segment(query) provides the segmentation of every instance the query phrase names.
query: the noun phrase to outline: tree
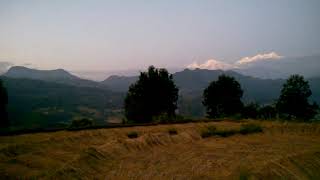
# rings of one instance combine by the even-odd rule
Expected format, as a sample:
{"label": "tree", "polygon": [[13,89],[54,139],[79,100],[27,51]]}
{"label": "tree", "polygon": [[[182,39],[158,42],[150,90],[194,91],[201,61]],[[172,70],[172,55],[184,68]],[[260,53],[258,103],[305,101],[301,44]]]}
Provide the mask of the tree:
{"label": "tree", "polygon": [[270,105],[266,105],[266,106],[261,107],[259,111],[259,117],[263,119],[272,119],[276,118],[277,112],[276,108],[275,107]]}
{"label": "tree", "polygon": [[308,99],[312,94],[312,93],[309,86],[308,81],[304,80],[304,77],[299,75],[291,75],[287,80],[283,87],[281,91],[281,94],[276,104],[277,110],[278,110],[280,114],[289,119],[293,119],[294,118],[302,120],[308,120],[313,118],[316,114],[318,107],[315,103],[311,104],[310,105]]}
{"label": "tree", "polygon": [[241,102],[241,98],[243,94],[243,90],[242,90],[240,85],[233,77],[225,76],[227,75],[223,75],[219,76],[217,81],[215,81],[211,82],[209,86],[204,90],[203,95],[203,105],[206,107],[207,113],[209,117],[214,118],[227,116],[234,115],[241,112],[242,106],[243,108],[243,103]]}
{"label": "tree", "polygon": [[174,116],[177,107],[178,93],[178,89],[173,81],[172,75],[168,73],[167,69],[158,69],[150,65],[147,72],[141,72],[138,81],[130,86],[127,94],[125,100],[125,115],[128,120],[134,122],[142,123],[151,121],[153,117],[165,114],[169,116]]}
{"label": "tree", "polygon": [[3,84],[1,78],[0,80],[0,127],[5,127],[9,126],[9,123],[7,111],[8,97],[7,92]]}
{"label": "tree", "polygon": [[258,117],[260,108],[259,104],[255,103],[250,103],[246,105],[242,108],[242,117],[247,119],[249,118],[256,119]]}

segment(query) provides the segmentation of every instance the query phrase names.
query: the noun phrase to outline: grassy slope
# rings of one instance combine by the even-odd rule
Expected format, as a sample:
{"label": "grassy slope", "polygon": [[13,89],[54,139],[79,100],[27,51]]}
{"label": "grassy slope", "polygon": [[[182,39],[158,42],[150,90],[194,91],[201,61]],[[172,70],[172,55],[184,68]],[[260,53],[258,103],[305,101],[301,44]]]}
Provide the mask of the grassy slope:
{"label": "grassy slope", "polygon": [[[217,123],[193,123],[174,125],[160,125],[156,126],[90,130],[86,130],[74,132],[65,132],[43,133],[5,137],[0,137],[0,176],[28,178],[61,179],[79,178],[86,179],[98,178],[117,179],[121,178],[126,179],[130,178],[135,179],[173,179],[210,179],[215,178],[222,179],[239,179],[240,176],[245,177],[249,176],[261,179],[287,178],[294,179],[316,179],[320,177],[320,129],[320,124],[304,124],[268,122],[260,122],[264,128],[264,133],[245,135],[235,135],[227,138],[215,137],[202,139],[199,132],[206,126],[212,124],[221,129],[230,128],[239,128],[240,123],[230,122],[215,122]],[[138,139],[129,139],[126,133],[134,131],[139,133]],[[169,135],[168,129],[173,127],[178,131],[178,135]]]}

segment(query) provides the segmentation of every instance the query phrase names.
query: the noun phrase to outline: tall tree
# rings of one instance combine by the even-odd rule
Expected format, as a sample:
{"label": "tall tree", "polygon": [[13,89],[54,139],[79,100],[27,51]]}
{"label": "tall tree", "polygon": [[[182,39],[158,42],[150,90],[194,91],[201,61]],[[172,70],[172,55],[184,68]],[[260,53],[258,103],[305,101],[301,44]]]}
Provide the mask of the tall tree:
{"label": "tall tree", "polygon": [[9,123],[7,111],[8,97],[7,92],[3,84],[1,78],[0,80],[0,127],[5,127],[9,126]]}
{"label": "tall tree", "polygon": [[129,90],[125,99],[125,112],[126,118],[130,121],[141,123],[151,121],[153,117],[163,114],[167,114],[169,116],[174,116],[177,107],[178,93],[178,89],[173,81],[172,75],[168,73],[167,69],[158,69],[150,65],[147,72],[141,72],[138,81],[130,86]]}
{"label": "tall tree", "polygon": [[243,103],[241,102],[241,98],[243,94],[243,90],[241,88],[240,84],[232,77],[224,75],[220,75],[222,76],[219,76],[217,81],[215,81],[211,82],[209,86],[204,90],[203,95],[203,104],[206,108],[207,110],[207,114],[212,118],[227,116],[233,115],[237,113],[240,113],[243,106]]}
{"label": "tall tree", "polygon": [[280,114],[285,115],[286,115],[286,117],[290,119],[295,118],[303,120],[307,120],[311,119],[316,115],[318,107],[316,103],[310,104],[308,100],[308,99],[312,94],[311,90],[310,89],[308,81],[304,80],[304,77],[299,75],[291,75],[287,80],[283,87],[281,91],[281,94],[277,102],[276,106]]}

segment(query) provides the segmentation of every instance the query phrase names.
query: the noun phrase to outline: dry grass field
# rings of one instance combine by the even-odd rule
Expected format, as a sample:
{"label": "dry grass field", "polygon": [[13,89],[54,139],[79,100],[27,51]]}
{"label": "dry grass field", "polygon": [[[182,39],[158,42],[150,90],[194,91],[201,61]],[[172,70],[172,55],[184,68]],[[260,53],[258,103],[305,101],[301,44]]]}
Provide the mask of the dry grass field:
{"label": "dry grass field", "polygon": [[[64,131],[48,133],[39,133],[4,137],[0,137],[0,173],[1,179],[126,179],[251,179],[320,179],[320,125],[316,124],[269,122],[258,122],[263,128],[263,132],[245,135],[238,134],[227,137],[214,137],[202,138],[200,132],[209,125],[213,125],[220,129],[239,129],[241,124],[249,122],[247,121],[238,122],[224,121],[223,122],[195,123],[153,126],[75,131]],[[138,138],[128,138],[127,134],[131,132],[138,132]],[[178,134],[169,134],[168,129],[175,129]]]}

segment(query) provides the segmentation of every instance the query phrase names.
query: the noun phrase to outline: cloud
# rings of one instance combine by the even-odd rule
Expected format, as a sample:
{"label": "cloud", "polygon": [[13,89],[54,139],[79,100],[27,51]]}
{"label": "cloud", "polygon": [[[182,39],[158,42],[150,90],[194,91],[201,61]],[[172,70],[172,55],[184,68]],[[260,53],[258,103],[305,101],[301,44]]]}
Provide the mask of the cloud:
{"label": "cloud", "polygon": [[187,68],[192,69],[197,69],[195,68],[204,69],[209,69],[214,70],[219,69],[224,70],[231,69],[235,68],[235,66],[231,64],[225,63],[224,62],[212,59],[208,60],[204,63],[203,64],[199,64],[196,62],[193,63],[187,66]]}
{"label": "cloud", "polygon": [[236,62],[236,64],[240,65],[252,63],[264,60],[277,60],[282,58],[284,56],[281,56],[274,52],[269,52],[271,53],[260,54],[254,55],[256,56],[249,57],[245,57],[240,59],[240,60]]}
{"label": "cloud", "polygon": [[12,65],[13,67],[13,63],[7,62],[2,62],[4,61],[0,62],[0,74],[2,74],[6,72]]}
{"label": "cloud", "polygon": [[197,62],[187,65],[187,68],[192,69],[197,69],[195,68],[203,69],[207,69],[214,70],[218,69],[225,70],[241,68],[246,67],[246,65],[265,60],[277,60],[282,58],[284,56],[281,56],[275,52],[269,52],[271,53],[258,54],[254,56],[250,57],[244,57],[234,63],[226,63],[218,60],[212,59],[208,60],[205,62],[201,64],[198,64]]}

